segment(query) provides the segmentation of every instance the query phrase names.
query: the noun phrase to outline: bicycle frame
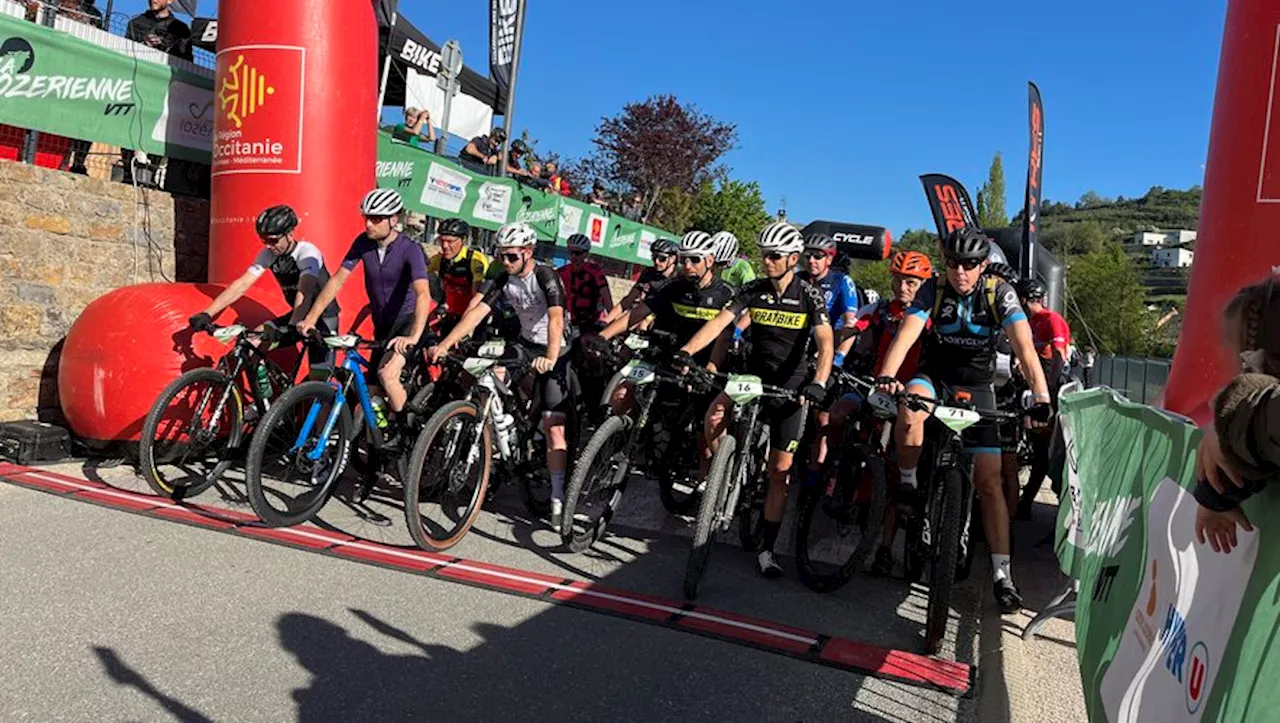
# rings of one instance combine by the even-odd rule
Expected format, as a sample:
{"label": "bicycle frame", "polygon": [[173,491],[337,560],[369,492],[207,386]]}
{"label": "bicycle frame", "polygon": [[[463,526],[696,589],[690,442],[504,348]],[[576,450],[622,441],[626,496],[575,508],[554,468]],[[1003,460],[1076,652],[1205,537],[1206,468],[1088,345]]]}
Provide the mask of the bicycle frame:
{"label": "bicycle frame", "polygon": [[[363,413],[366,424],[372,436],[375,447],[381,447],[383,442],[381,431],[377,424],[364,371],[370,368],[370,363],[354,348],[344,349],[344,361],[329,382],[335,390],[335,401],[325,420],[316,446],[305,454],[307,459],[318,462],[328,444],[328,439],[336,424],[342,409],[346,404],[350,388],[354,382],[356,396]],[[314,401],[290,452],[295,452],[303,447],[320,415],[320,404]]]}

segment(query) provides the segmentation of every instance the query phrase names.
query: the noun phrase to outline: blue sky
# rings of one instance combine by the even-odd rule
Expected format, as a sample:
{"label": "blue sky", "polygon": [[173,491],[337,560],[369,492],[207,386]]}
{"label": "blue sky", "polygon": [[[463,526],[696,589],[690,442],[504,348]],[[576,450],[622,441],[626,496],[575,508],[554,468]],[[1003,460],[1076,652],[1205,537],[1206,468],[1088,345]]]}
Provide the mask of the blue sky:
{"label": "blue sky", "polygon": [[[571,156],[588,153],[595,124],[630,101],[668,92],[738,126],[739,146],[724,158],[736,178],[759,181],[771,212],[785,199],[789,217],[802,221],[823,218],[887,226],[895,233],[932,223],[917,175],[934,171],[954,175],[976,193],[995,151],[1004,153],[1010,215],[1021,209],[1027,150],[1026,80],[1038,82],[1046,112],[1045,197],[1072,202],[1091,189],[1105,196],[1141,196],[1151,185],[1184,188],[1202,181],[1226,0],[1084,0],[1032,3],[1001,0],[880,2],[646,0],[643,4],[530,0],[514,127],[528,128],[543,148]],[[401,0],[402,12],[436,42],[457,38],[469,66],[487,73],[488,0]],[[144,0],[117,0],[116,7],[145,6]],[[201,14],[211,14],[217,3],[201,0]]]}

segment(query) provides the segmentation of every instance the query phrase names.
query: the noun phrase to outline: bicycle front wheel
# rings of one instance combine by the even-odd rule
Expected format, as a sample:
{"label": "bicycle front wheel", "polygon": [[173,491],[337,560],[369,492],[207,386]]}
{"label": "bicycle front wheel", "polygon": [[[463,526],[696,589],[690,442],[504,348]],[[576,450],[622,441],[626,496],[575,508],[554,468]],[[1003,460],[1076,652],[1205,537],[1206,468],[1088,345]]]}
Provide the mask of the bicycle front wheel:
{"label": "bicycle front wheel", "polygon": [[561,526],[563,542],[574,552],[583,552],[602,536],[621,498],[630,466],[626,453],[627,442],[631,426],[631,419],[611,415],[595,432],[577,462],[565,496]]}
{"label": "bicycle front wheel", "polygon": [[683,587],[686,598],[695,600],[702,577],[708,566],[715,530],[719,528],[718,519],[724,514],[732,514],[727,508],[730,489],[730,476],[737,441],[731,436],[726,435],[721,441],[712,459],[698,512],[692,546],[687,563]]}
{"label": "bicycle front wheel", "polygon": [[230,452],[240,446],[243,438],[244,420],[243,398],[233,379],[215,369],[201,368],[184,373],[164,388],[147,415],[140,436],[139,459],[144,478],[155,494],[175,499],[197,496],[214,484],[231,467]]}
{"label": "bicycle front wheel", "polygon": [[325,504],[340,480],[352,441],[353,425],[350,410],[345,404],[336,410],[338,415],[332,429],[325,433],[325,427],[337,403],[337,392],[328,382],[312,381],[293,387],[278,398],[261,422],[251,440],[246,467],[246,487],[251,506],[263,522],[272,527],[296,525],[311,519]]}
{"label": "bicycle front wheel", "polygon": [[956,573],[962,521],[962,478],[958,469],[943,469],[939,479],[940,485],[935,498],[938,508],[930,511],[930,519],[938,523],[933,527],[934,547],[931,562],[925,636],[926,654],[933,655],[937,653],[944,637],[950,609],[951,595]]}
{"label": "bicycle front wheel", "polygon": [[424,549],[437,552],[445,550],[457,544],[471,528],[479,513],[489,485],[493,456],[493,439],[490,425],[482,423],[479,411],[471,401],[461,400],[444,405],[426,423],[413,449],[404,483],[406,524],[415,542]]}

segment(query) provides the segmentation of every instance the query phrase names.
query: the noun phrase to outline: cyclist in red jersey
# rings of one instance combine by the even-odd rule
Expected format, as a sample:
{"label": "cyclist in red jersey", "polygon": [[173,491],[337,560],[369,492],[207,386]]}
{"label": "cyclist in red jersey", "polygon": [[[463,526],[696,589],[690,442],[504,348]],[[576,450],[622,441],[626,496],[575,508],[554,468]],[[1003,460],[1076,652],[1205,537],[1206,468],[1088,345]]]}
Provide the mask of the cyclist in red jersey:
{"label": "cyclist in red jersey", "polygon": [[604,327],[604,318],[613,305],[612,299],[607,279],[601,266],[589,258],[591,240],[583,234],[573,234],[566,240],[572,260],[560,269],[559,273],[567,294],[567,301],[570,320],[578,329],[581,334],[596,334]]}
{"label": "cyclist in red jersey", "polygon": [[[1017,287],[1020,299],[1029,316],[1035,348],[1040,358],[1051,396],[1051,402],[1056,410],[1058,401],[1057,394],[1060,387],[1066,381],[1065,374],[1071,337],[1069,326],[1061,315],[1045,307],[1044,302],[1048,293],[1045,287],[1039,280],[1029,278],[1021,281]],[[1015,516],[1020,519],[1030,519],[1032,507],[1041,486],[1050,469],[1050,453],[1053,431],[1051,427],[1043,430],[1033,430],[1030,437],[1033,453],[1033,460],[1028,480],[1019,500]]]}

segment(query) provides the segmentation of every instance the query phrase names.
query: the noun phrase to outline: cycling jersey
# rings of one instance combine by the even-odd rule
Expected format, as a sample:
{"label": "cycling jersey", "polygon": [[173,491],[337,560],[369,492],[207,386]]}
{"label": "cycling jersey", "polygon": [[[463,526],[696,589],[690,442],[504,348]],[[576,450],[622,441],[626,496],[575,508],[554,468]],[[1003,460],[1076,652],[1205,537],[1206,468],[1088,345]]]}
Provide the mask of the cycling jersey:
{"label": "cycling jersey", "polygon": [[486,255],[474,249],[462,248],[457,255],[447,261],[443,257],[443,253],[437,254],[430,259],[428,267],[429,272],[440,277],[445,291],[446,306],[449,314],[460,317],[466,310],[477,287],[485,278],[491,262]]}
{"label": "cycling jersey", "polygon": [[[530,273],[523,277],[503,273],[493,281],[484,294],[483,300],[492,310],[502,299],[507,302],[517,315],[520,325],[520,337],[526,341],[544,347],[548,345],[548,310],[553,307],[565,308],[565,291],[560,278],[554,270],[547,266],[536,263]],[[562,338],[561,354],[567,352]]]}
{"label": "cycling jersey", "polygon": [[1040,357],[1045,360],[1051,360],[1055,349],[1061,350],[1065,360],[1067,357],[1067,350],[1071,343],[1071,334],[1068,324],[1060,314],[1047,309],[1043,309],[1030,318],[1030,324],[1034,341],[1034,345]]}
{"label": "cycling jersey", "polygon": [[733,288],[740,288],[751,281],[755,280],[756,276],[754,269],[750,263],[744,259],[736,259],[732,264],[721,273],[721,280]]}
{"label": "cycling jersey", "polygon": [[925,344],[922,365],[938,381],[954,385],[983,385],[992,383],[995,375],[995,348],[1001,330],[1018,321],[1026,321],[1026,315],[1019,302],[1016,291],[1007,283],[994,277],[982,277],[968,296],[961,296],[943,277],[929,280],[922,286],[907,313],[925,320],[933,319],[933,326]]}
{"label": "cycling jersey", "polygon": [[856,286],[850,277],[840,271],[830,270],[821,279],[813,280],[807,272],[800,272],[799,277],[820,289],[823,294],[829,316],[835,328],[842,328],[844,315],[859,310],[858,299]]}
{"label": "cycling jersey", "polygon": [[656,287],[676,280],[677,276],[673,274],[669,276],[661,273],[655,268],[649,267],[644,269],[636,280],[635,284],[640,290],[639,300],[643,300],[653,293]]}
{"label": "cycling jersey", "polygon": [[[867,343],[874,351],[875,357],[873,369],[881,366],[906,314],[907,307],[900,302],[882,299],[874,303],[866,305],[858,311],[854,329],[869,334]],[[897,375],[898,379],[904,383],[908,382],[914,375],[918,367],[922,344],[922,339],[917,339],[907,354]],[[931,323],[926,319],[926,332]]]}
{"label": "cycling jersey", "polygon": [[[291,251],[276,255],[268,248],[263,248],[247,270],[256,280],[269,268],[277,281],[288,305],[293,309],[302,276],[312,276],[316,278],[316,284],[312,292],[300,303],[304,314],[308,312],[320,290],[328,281],[330,277],[325,265],[322,254],[316,246],[306,241],[297,241]],[[337,318],[339,314],[339,307],[335,299],[324,311],[322,316],[326,318]]]}
{"label": "cycling jersey", "polygon": [[[677,343],[682,345],[688,342],[706,322],[716,317],[731,299],[734,292],[720,280],[713,280],[706,288],[699,288],[697,279],[681,277],[658,286],[644,303],[654,315],[654,329],[673,334],[677,337]],[[713,346],[709,346],[694,357],[703,366],[709,361]]]}
{"label": "cycling jersey", "polygon": [[594,328],[600,325],[603,312],[612,306],[607,279],[601,267],[592,261],[585,261],[579,264],[570,263],[560,268],[558,273],[565,291],[567,303],[566,307],[569,319],[580,327]]}
{"label": "cycling jersey", "polygon": [[740,288],[725,308],[739,317],[745,310],[751,314],[752,345],[746,362],[746,372],[760,376],[766,383],[796,389],[809,375],[809,338],[814,327],[831,326],[824,299],[818,289],[796,276],[781,294],[776,293],[772,281],[766,278],[753,281]]}
{"label": "cycling jersey", "polygon": [[[425,255],[421,247],[409,237],[397,232],[395,237],[387,246],[380,248],[377,243],[364,234],[359,235],[353,242],[342,262],[343,269],[352,270],[359,264],[363,264],[365,283],[376,339],[385,340],[399,318],[415,313],[415,296],[412,290],[413,283],[420,280],[429,281]],[[432,285],[431,295],[433,302],[438,303],[444,299],[437,285]]]}

